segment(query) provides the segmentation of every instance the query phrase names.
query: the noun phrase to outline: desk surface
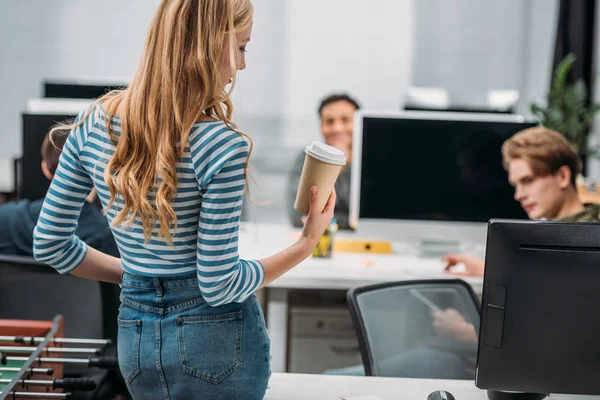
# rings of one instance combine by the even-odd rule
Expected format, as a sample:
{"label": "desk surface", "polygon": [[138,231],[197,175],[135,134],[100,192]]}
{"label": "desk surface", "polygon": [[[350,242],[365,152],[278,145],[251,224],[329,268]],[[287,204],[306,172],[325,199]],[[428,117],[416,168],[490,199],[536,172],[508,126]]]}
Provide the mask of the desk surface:
{"label": "desk surface", "polygon": [[[454,380],[437,380],[367,377],[358,377],[302,374],[273,373],[270,382],[270,387],[267,391],[265,400],[339,400],[341,396],[371,395],[384,400],[426,400],[430,393],[437,390],[445,390],[453,394],[456,400],[488,400],[487,393],[477,388],[472,381]],[[598,396],[581,396],[551,395],[549,400],[586,399],[598,399]]]}
{"label": "desk surface", "polygon": [[[455,277],[442,271],[444,265],[439,258],[425,258],[410,254],[391,254],[387,255],[360,253],[335,253],[331,259],[323,259],[310,257],[294,268],[270,284],[269,287],[291,289],[335,289],[346,290],[355,286],[399,280],[434,279],[451,279]],[[240,237],[240,252],[243,258],[258,259],[269,256],[294,243],[299,231],[284,225],[256,224],[244,225]],[[482,285],[482,278],[464,278],[480,294]]]}

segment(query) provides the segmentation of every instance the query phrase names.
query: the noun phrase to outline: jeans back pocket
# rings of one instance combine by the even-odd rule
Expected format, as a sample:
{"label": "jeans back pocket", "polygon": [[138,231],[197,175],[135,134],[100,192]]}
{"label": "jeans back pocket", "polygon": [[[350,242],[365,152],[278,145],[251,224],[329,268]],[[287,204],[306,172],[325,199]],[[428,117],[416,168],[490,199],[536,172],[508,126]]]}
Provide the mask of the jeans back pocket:
{"label": "jeans back pocket", "polygon": [[188,374],[212,383],[219,383],[242,365],[242,311],[224,314],[183,317],[177,317],[180,357],[183,370]]}
{"label": "jeans back pocket", "polygon": [[140,373],[140,363],[139,359],[140,355],[140,341],[142,325],[142,320],[128,320],[118,319],[118,335],[117,348],[119,367],[122,375],[128,384]]}

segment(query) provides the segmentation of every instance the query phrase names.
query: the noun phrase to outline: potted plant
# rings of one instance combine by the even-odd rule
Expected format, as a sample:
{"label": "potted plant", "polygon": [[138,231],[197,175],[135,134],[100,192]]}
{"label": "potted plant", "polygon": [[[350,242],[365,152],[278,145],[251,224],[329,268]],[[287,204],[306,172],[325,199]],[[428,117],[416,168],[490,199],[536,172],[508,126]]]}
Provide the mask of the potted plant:
{"label": "potted plant", "polygon": [[577,79],[573,84],[567,83],[567,77],[576,57],[571,53],[566,56],[558,66],[554,74],[550,90],[547,95],[547,106],[543,107],[536,104],[531,104],[531,111],[543,126],[563,134],[575,148],[582,157],[596,153],[596,149],[588,145],[587,138],[587,133],[593,122],[594,116],[600,109],[600,105],[595,104],[587,105],[588,89],[583,79]]}

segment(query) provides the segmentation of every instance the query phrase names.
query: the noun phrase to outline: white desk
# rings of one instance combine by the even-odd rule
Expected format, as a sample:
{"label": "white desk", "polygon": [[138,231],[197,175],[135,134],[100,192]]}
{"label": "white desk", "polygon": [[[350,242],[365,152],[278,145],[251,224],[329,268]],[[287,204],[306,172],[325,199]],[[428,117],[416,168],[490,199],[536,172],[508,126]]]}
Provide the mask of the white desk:
{"label": "white desk", "polygon": [[14,163],[13,159],[9,158],[0,158],[0,193],[11,193],[15,190],[14,173]]}
{"label": "white desk", "polygon": [[[426,400],[429,394],[437,390],[445,390],[453,394],[456,400],[488,400],[487,392],[476,388],[473,381],[453,380],[437,380],[394,378],[336,376],[301,374],[273,373],[265,400],[339,400],[341,396],[369,395],[378,397],[382,400]],[[582,399],[598,399],[598,396],[553,395],[548,398],[552,400]]]}
{"label": "white desk", "polygon": [[336,376],[301,374],[273,373],[270,380],[270,387],[267,391],[265,400],[338,400],[342,396],[349,396],[368,395],[375,396],[383,400],[426,400],[429,394],[436,390],[445,390],[453,394],[456,400],[487,400],[487,392],[477,389],[472,381],[434,380],[394,378]]}
{"label": "white desk", "polygon": [[[415,255],[405,254],[377,255],[363,254],[337,253],[330,259],[316,259],[311,257],[267,286],[267,307],[266,311],[268,327],[271,339],[272,367],[273,372],[285,372],[287,363],[288,292],[294,289],[328,289],[347,290],[354,287],[377,283],[404,280],[431,279],[455,279],[443,271],[443,264],[439,259],[421,258]],[[242,257],[250,259],[259,259],[273,254],[292,244],[300,232],[284,225],[250,224],[243,227],[240,237],[240,252]],[[472,285],[477,293],[482,293],[482,278],[466,278],[467,282]]]}

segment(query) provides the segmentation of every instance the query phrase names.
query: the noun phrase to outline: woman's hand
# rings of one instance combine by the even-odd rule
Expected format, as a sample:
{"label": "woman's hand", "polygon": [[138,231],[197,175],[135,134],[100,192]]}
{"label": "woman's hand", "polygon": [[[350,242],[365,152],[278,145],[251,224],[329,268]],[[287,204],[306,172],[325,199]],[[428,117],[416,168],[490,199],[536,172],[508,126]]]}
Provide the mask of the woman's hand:
{"label": "woman's hand", "polygon": [[335,189],[333,189],[323,210],[318,210],[316,205],[318,196],[318,190],[316,186],[310,187],[309,200],[309,213],[305,221],[302,235],[300,240],[307,240],[314,248],[327,227],[331,222],[333,218],[336,201],[336,194]]}
{"label": "woman's hand", "polygon": [[336,200],[335,190],[332,191],[326,205],[322,211],[316,208],[317,198],[317,187],[311,187],[309,196],[310,208],[309,213],[304,224],[304,228],[301,236],[296,243],[274,255],[260,261],[264,268],[265,274],[262,287],[266,286],[271,282],[303,261],[311,255],[326,228],[332,222]]}

